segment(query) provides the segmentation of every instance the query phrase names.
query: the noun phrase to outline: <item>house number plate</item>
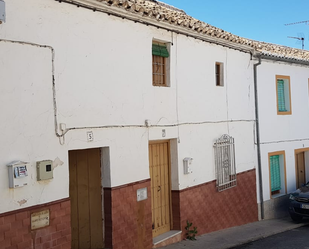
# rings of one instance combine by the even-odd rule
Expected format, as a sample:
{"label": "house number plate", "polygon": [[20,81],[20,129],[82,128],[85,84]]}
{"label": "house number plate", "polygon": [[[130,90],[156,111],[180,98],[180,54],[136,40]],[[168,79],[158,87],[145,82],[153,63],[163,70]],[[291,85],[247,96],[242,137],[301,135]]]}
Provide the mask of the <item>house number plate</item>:
{"label": "house number plate", "polygon": [[93,133],[92,131],[88,131],[87,134],[87,140],[88,142],[92,142],[94,140]]}

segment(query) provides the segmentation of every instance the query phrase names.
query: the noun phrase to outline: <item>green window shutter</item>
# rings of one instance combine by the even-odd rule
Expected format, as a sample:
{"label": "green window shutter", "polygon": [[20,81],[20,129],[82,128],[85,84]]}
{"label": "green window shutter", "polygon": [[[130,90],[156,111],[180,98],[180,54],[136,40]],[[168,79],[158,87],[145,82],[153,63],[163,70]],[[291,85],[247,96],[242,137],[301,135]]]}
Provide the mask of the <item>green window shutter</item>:
{"label": "green window shutter", "polygon": [[163,57],[167,57],[165,58],[169,57],[169,53],[166,47],[166,46],[161,45],[157,44],[153,44],[152,47],[152,54],[155,55]]}
{"label": "green window shutter", "polygon": [[271,192],[276,191],[281,189],[281,183],[280,170],[280,166],[279,155],[275,155],[270,157],[270,165],[271,183]]}
{"label": "green window shutter", "polygon": [[278,108],[279,112],[285,112],[287,111],[285,101],[284,83],[284,81],[280,79],[278,80],[277,81],[277,87],[278,103]]}

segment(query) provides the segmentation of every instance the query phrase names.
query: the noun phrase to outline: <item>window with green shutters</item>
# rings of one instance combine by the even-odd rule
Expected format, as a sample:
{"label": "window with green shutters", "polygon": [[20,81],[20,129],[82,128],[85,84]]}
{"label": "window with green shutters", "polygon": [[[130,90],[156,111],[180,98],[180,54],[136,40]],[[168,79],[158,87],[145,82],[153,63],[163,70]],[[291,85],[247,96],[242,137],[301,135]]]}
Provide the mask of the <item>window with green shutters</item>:
{"label": "window with green shutters", "polygon": [[277,191],[281,189],[281,184],[280,167],[280,156],[278,155],[273,155],[275,156],[270,156],[269,161],[270,159],[270,168],[271,188],[271,192]]}
{"label": "window with green shutters", "polygon": [[279,112],[285,112],[287,111],[285,101],[284,83],[284,81],[280,79],[278,79],[277,82],[277,87],[278,103],[278,108]]}
{"label": "window with green shutters", "polygon": [[291,105],[290,100],[291,102],[290,85],[290,76],[276,75],[276,82],[277,102],[277,114],[282,115],[291,114]]}
{"label": "window with green shutters", "polygon": [[286,184],[286,168],[285,155],[285,151],[284,150],[280,151],[272,152],[268,153],[269,167],[269,175],[270,185],[269,183],[270,191],[270,195],[273,199],[274,198],[281,196],[287,193]]}
{"label": "window with green shutters", "polygon": [[169,53],[165,45],[155,44],[153,44],[152,47],[152,54],[158,56],[164,57],[167,58],[169,57]]}

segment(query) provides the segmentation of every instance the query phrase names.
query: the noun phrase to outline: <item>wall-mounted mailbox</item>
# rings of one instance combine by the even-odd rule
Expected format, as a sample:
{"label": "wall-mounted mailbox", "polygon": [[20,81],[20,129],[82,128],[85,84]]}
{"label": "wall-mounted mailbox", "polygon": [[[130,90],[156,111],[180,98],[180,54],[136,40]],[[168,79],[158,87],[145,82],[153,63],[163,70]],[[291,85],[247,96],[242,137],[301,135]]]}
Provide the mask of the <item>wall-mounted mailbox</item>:
{"label": "wall-mounted mailbox", "polygon": [[29,163],[21,161],[14,161],[8,164],[7,163],[8,168],[9,186],[9,188],[13,188],[22,187],[28,185],[28,173]]}
{"label": "wall-mounted mailbox", "polygon": [[192,172],[191,166],[193,159],[193,158],[187,157],[183,159],[184,173],[185,174],[193,173]]}
{"label": "wall-mounted mailbox", "polygon": [[37,169],[37,180],[39,181],[44,180],[53,179],[53,173],[52,160],[46,160],[42,161],[38,161],[36,165]]}

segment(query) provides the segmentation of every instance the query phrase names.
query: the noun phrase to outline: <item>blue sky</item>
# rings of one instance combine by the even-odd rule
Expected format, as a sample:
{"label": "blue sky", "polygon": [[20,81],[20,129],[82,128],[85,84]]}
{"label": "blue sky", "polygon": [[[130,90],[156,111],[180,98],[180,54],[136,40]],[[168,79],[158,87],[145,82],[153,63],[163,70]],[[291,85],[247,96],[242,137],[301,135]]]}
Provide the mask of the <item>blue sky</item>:
{"label": "blue sky", "polygon": [[309,50],[309,26],[304,23],[301,24],[285,26],[284,24],[309,20],[309,0],[159,0],[184,10],[188,15],[222,29],[232,33],[246,38],[278,44],[297,48],[301,48],[301,41],[295,39],[287,38],[287,36],[298,37],[304,36],[305,40],[305,49]]}

